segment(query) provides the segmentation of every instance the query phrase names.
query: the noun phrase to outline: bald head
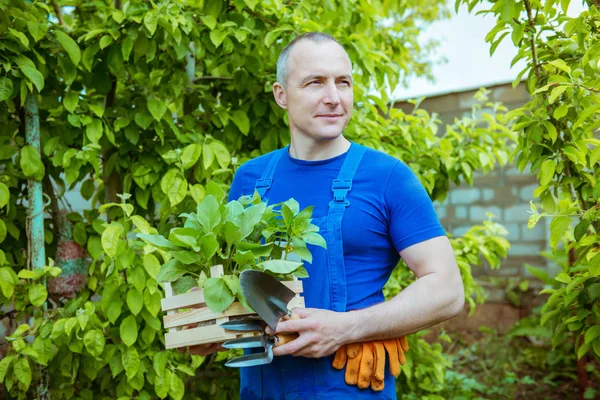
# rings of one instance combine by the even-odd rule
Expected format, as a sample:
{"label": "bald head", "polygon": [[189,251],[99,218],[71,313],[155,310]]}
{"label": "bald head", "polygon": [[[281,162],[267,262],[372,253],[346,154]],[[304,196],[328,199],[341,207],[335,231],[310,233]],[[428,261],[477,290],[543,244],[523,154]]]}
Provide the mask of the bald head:
{"label": "bald head", "polygon": [[331,35],[321,32],[308,32],[297,37],[286,46],[280,54],[277,63],[277,69],[276,80],[285,87],[287,85],[289,74],[290,56],[294,48],[300,43],[304,41],[311,41],[315,43],[321,43],[332,42],[338,45],[345,51],[342,45]]}

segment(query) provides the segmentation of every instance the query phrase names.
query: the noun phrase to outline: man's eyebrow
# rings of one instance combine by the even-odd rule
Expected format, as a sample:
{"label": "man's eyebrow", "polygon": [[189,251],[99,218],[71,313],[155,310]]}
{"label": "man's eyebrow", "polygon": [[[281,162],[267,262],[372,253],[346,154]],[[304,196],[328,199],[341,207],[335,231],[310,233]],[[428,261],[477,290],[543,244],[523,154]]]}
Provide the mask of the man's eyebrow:
{"label": "man's eyebrow", "polygon": [[[304,78],[301,82],[301,84],[304,84],[310,81],[315,80],[319,80],[326,79],[327,77],[323,75],[317,74],[312,74]],[[349,75],[342,75],[337,77],[336,76],[336,80],[343,79],[350,80],[348,81],[352,82],[352,77]]]}

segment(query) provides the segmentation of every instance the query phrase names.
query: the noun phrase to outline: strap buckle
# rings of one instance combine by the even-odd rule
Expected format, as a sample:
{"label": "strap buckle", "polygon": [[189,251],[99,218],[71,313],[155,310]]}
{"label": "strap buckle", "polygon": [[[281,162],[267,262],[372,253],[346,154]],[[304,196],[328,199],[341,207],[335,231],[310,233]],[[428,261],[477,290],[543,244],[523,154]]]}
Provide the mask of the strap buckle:
{"label": "strap buckle", "polygon": [[268,178],[266,179],[258,179],[255,186],[256,189],[265,188],[269,188],[271,187],[272,179]]}
{"label": "strap buckle", "polygon": [[332,184],[333,198],[334,196],[333,202],[337,203],[350,204],[346,199],[347,193],[351,190],[352,184],[352,179],[335,179]]}

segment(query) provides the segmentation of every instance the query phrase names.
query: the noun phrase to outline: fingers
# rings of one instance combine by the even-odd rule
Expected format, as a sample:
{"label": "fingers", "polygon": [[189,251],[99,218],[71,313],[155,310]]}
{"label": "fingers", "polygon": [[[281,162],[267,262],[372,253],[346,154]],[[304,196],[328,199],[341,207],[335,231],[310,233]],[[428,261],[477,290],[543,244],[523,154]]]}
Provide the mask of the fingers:
{"label": "fingers", "polygon": [[364,389],[369,387],[371,383],[371,379],[373,375],[374,355],[373,345],[369,342],[362,343],[362,357],[360,362],[358,378],[357,386],[361,389]]}
{"label": "fingers", "polygon": [[340,370],[343,369],[346,364],[347,360],[347,354],[346,345],[343,345],[336,351],[334,359],[332,363],[332,366],[336,369]]}
{"label": "fingers", "polygon": [[[223,349],[221,343],[211,343],[213,344],[208,344],[188,347],[187,349],[191,355],[207,356]],[[185,348],[183,348],[183,352],[185,352]]]}
{"label": "fingers", "polygon": [[401,365],[405,365],[406,363],[406,358],[402,348],[400,339],[395,339],[397,340],[398,358],[399,362]]}
{"label": "fingers", "polygon": [[384,381],[385,371],[385,365],[386,361],[385,354],[385,349],[383,343],[380,341],[374,341],[373,343],[375,352],[374,375],[374,380],[380,381]]}
{"label": "fingers", "polygon": [[348,358],[346,369],[345,378],[345,382],[349,385],[356,385],[358,382],[358,376],[360,367],[360,363],[362,358],[362,347],[359,343],[359,350],[355,357]]}
{"label": "fingers", "polygon": [[384,346],[386,350],[387,350],[390,362],[390,367],[389,365],[390,373],[396,378],[400,373],[400,367],[398,359],[398,348],[396,339],[388,339],[383,341]]}
{"label": "fingers", "polygon": [[405,353],[409,351],[409,346],[406,337],[403,336],[399,338],[402,349]]}
{"label": "fingers", "polygon": [[358,355],[361,350],[362,347],[360,343],[353,343],[347,345],[347,354],[348,358],[354,358]]}

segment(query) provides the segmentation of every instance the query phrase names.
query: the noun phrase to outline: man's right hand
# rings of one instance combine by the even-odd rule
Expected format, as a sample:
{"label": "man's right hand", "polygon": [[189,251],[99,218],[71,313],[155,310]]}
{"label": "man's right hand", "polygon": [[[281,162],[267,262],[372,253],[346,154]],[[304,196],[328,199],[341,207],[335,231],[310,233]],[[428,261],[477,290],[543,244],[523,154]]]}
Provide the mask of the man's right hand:
{"label": "man's right hand", "polygon": [[187,349],[191,355],[207,356],[211,354],[215,353],[219,351],[225,351],[228,350],[222,347],[221,343],[212,343],[210,344],[205,344],[194,346],[185,347],[177,348],[178,351],[183,354]]}

